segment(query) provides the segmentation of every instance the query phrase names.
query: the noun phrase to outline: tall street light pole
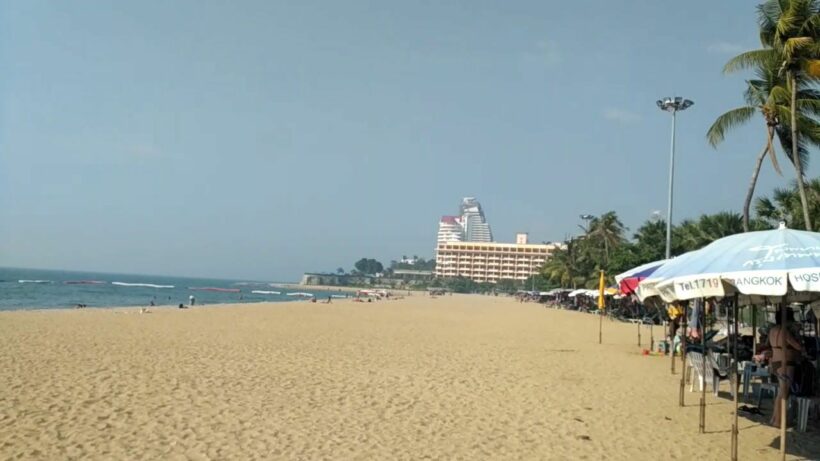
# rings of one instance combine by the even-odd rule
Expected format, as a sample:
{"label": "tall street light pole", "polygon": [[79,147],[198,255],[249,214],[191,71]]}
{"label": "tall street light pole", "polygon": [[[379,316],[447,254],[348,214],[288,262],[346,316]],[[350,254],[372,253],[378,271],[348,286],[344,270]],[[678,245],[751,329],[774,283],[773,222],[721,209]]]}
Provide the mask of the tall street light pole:
{"label": "tall street light pole", "polygon": [[693,105],[693,101],[679,97],[667,98],[657,101],[657,105],[661,110],[672,113],[672,129],[670,153],[668,203],[666,225],[666,247],[665,251],[666,259],[671,258],[671,232],[673,205],[674,164],[675,150],[675,141],[676,115],[678,111],[682,111]]}

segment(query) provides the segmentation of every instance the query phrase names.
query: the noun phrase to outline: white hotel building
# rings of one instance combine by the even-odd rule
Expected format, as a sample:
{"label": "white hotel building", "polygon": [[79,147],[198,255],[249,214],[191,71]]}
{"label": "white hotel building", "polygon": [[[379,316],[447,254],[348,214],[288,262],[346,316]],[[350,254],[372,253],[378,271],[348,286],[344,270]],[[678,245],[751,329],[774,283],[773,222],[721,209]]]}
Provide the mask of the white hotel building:
{"label": "white hotel building", "polygon": [[436,277],[466,277],[478,282],[486,282],[495,283],[501,279],[524,280],[537,273],[555,249],[559,248],[560,244],[530,244],[526,233],[517,234],[516,243],[477,242],[467,241],[438,241],[436,252],[436,266],[435,273]]}

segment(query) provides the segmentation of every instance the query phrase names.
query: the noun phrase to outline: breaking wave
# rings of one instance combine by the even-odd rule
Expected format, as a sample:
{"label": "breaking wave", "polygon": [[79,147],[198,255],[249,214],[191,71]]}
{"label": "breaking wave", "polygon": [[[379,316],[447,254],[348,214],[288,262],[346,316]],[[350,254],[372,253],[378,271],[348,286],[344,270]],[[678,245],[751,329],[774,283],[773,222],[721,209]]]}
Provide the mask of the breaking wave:
{"label": "breaking wave", "polygon": [[113,285],[131,287],[138,287],[159,288],[174,288],[174,285],[162,285],[146,283],[133,283],[119,282],[115,281],[110,283]]}

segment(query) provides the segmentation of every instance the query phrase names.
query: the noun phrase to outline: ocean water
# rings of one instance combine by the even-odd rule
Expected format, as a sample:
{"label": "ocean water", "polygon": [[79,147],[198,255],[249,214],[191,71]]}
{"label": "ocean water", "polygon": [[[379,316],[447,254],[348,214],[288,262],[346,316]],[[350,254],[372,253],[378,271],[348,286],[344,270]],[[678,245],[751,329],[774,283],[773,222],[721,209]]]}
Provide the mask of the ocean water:
{"label": "ocean water", "polygon": [[[152,301],[158,306],[167,305],[189,304],[189,296],[194,295],[197,304],[273,302],[292,301],[306,298],[287,295],[302,292],[314,294],[321,300],[330,295],[340,296],[353,295],[351,291],[341,291],[332,292],[307,289],[288,289],[271,282],[136,275],[6,268],[0,268],[0,310],[59,308],[71,308],[81,304],[96,308],[130,306],[149,306]],[[268,293],[253,293],[253,291],[281,292],[280,294]],[[232,291],[215,291],[211,289],[226,290]]]}

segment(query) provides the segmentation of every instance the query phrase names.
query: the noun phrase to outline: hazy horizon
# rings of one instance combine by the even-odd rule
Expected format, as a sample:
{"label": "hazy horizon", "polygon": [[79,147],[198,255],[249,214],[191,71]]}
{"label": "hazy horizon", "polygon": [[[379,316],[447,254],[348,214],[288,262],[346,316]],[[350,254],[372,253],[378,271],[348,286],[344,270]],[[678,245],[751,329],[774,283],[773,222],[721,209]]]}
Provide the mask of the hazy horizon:
{"label": "hazy horizon", "polygon": [[[675,221],[717,211],[740,211],[755,157],[766,139],[762,119],[736,131],[716,151],[707,145],[704,133],[718,115],[741,104],[746,74],[722,76],[722,66],[732,55],[758,46],[755,4],[580,1],[555,5],[548,2],[280,2],[204,3],[195,1],[116,3],[89,0],[73,2],[6,2],[0,5],[0,191],[0,266],[155,275],[297,281],[303,272],[348,270],[363,256],[387,263],[404,255],[433,256],[439,216],[456,213],[461,197],[474,196],[481,202],[496,241],[513,241],[516,232],[528,232],[532,242],[557,241],[578,233],[579,215],[616,211],[632,232],[656,210],[666,214],[670,116],[657,109],[655,100],[680,94],[696,104],[678,116]],[[767,159],[757,190],[757,197],[789,184],[795,175],[781,152],[784,177],[777,177]],[[813,161],[806,175],[819,174]]]}

